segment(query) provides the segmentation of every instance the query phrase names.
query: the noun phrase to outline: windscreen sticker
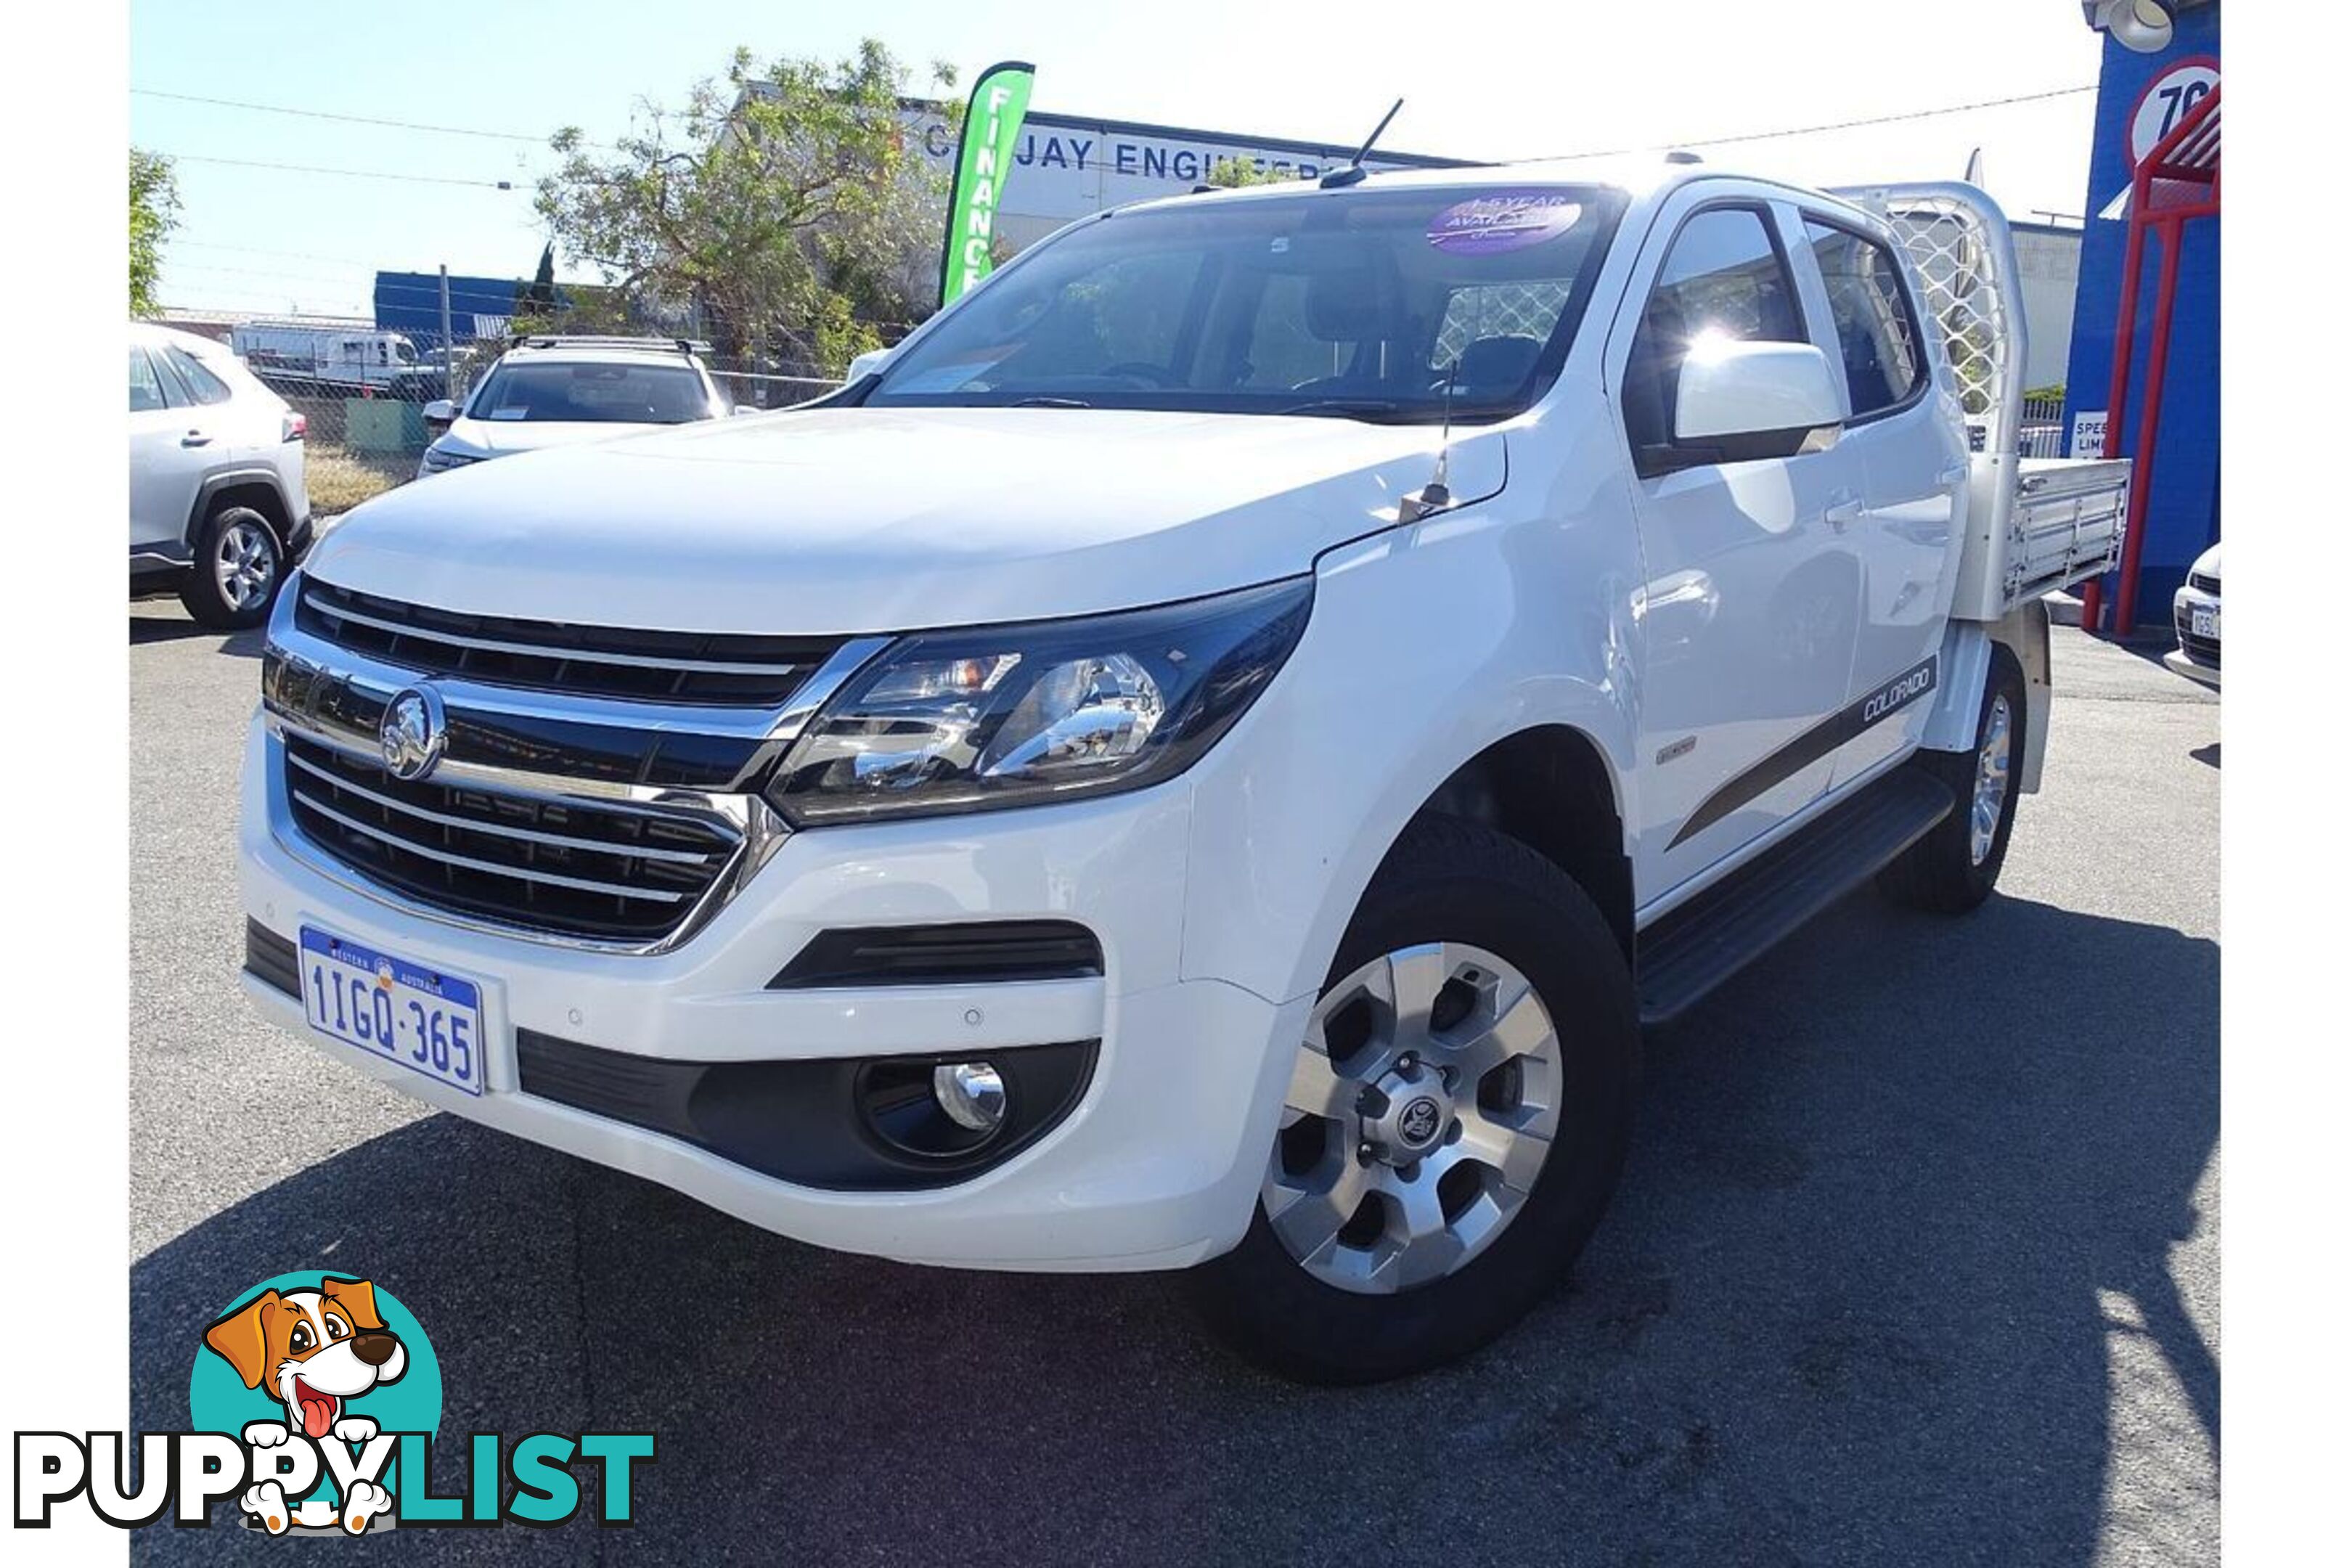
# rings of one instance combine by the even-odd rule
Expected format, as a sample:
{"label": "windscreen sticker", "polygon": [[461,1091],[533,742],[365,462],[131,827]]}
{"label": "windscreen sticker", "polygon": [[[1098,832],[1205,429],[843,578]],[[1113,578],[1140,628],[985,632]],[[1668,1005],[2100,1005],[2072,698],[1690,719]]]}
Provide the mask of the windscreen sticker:
{"label": "windscreen sticker", "polygon": [[1581,203],[1562,192],[1540,190],[1491,193],[1451,205],[1433,217],[1425,232],[1428,245],[1441,251],[1459,256],[1485,256],[1507,253],[1549,241],[1567,233],[1581,216]]}

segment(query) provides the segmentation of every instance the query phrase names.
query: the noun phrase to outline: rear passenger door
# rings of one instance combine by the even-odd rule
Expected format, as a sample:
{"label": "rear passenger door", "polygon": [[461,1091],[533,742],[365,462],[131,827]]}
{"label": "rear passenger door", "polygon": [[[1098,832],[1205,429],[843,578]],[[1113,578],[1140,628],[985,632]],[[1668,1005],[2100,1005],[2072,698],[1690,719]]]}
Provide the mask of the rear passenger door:
{"label": "rear passenger door", "polygon": [[1820,727],[1845,700],[1853,651],[1859,591],[1855,566],[1831,514],[1860,507],[1861,466],[1836,446],[1788,457],[1698,463],[1668,452],[1680,374],[1692,342],[1707,335],[1805,343],[1812,339],[1788,247],[1783,205],[1709,182],[1689,186],[1665,206],[1647,240],[1611,334],[1605,383],[1624,423],[1646,580],[1635,595],[1642,814],[1635,873],[1646,902],[1671,890],[1810,805],[1827,789],[1832,763]]}
{"label": "rear passenger door", "polygon": [[1916,739],[1933,705],[1927,700],[1945,678],[1937,658],[1956,574],[1968,461],[1960,421],[1932,374],[1923,325],[1907,271],[1888,237],[1852,216],[1802,212],[1800,285],[1813,301],[1820,344],[1843,369],[1851,409],[1839,443],[1857,467],[1864,504],[1844,539],[1861,566],[1861,615],[1847,700],[1852,734],[1835,753],[1832,789],[1861,777],[1892,759]]}

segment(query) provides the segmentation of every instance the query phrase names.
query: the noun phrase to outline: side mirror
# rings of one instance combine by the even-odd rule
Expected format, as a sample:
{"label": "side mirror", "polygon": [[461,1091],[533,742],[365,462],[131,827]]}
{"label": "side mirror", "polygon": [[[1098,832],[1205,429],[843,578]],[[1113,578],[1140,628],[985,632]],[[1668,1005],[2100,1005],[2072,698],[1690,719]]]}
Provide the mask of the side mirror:
{"label": "side mirror", "polygon": [[438,431],[445,431],[453,425],[457,416],[456,405],[451,399],[442,398],[425,403],[421,411],[423,420],[426,426]]}
{"label": "side mirror", "polygon": [[1680,371],[1673,442],[1683,465],[1790,456],[1822,445],[1815,434],[1827,429],[1832,439],[1844,416],[1838,375],[1825,353],[1811,344],[1703,339],[1692,346]]}

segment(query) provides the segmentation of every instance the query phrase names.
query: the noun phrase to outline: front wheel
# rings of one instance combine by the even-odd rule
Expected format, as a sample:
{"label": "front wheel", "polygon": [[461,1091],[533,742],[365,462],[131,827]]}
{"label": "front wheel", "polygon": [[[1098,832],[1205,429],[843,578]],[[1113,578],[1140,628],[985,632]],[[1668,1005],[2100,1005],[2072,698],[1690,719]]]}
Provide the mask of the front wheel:
{"label": "front wheel", "polygon": [[275,531],[260,511],[243,506],[226,506],[215,512],[199,531],[192,574],[181,595],[184,606],[198,623],[215,630],[238,630],[258,626],[268,616],[282,576],[282,552]]}
{"label": "front wheel", "polygon": [[1619,943],[1589,898],[1570,878],[1517,840],[1464,822],[1418,824],[1391,854],[1359,907],[1298,1047],[1253,1224],[1235,1250],[1193,1271],[1192,1293],[1213,1327],[1243,1354],[1275,1372],[1314,1383],[1361,1383],[1412,1373],[1471,1352],[1511,1326],[1564,1276],[1596,1226],[1621,1165],[1634,1100],[1640,1040],[1632,984]]}

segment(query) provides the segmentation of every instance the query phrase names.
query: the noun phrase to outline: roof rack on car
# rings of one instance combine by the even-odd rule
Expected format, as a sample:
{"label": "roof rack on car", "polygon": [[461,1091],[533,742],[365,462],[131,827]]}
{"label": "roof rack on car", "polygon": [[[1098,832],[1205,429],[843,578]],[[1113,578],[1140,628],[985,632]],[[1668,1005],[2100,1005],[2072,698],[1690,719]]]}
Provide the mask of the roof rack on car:
{"label": "roof rack on car", "polygon": [[709,342],[680,337],[520,333],[511,338],[509,347],[513,349],[534,349],[579,347],[602,348],[670,349],[688,355],[710,353],[712,348]]}

